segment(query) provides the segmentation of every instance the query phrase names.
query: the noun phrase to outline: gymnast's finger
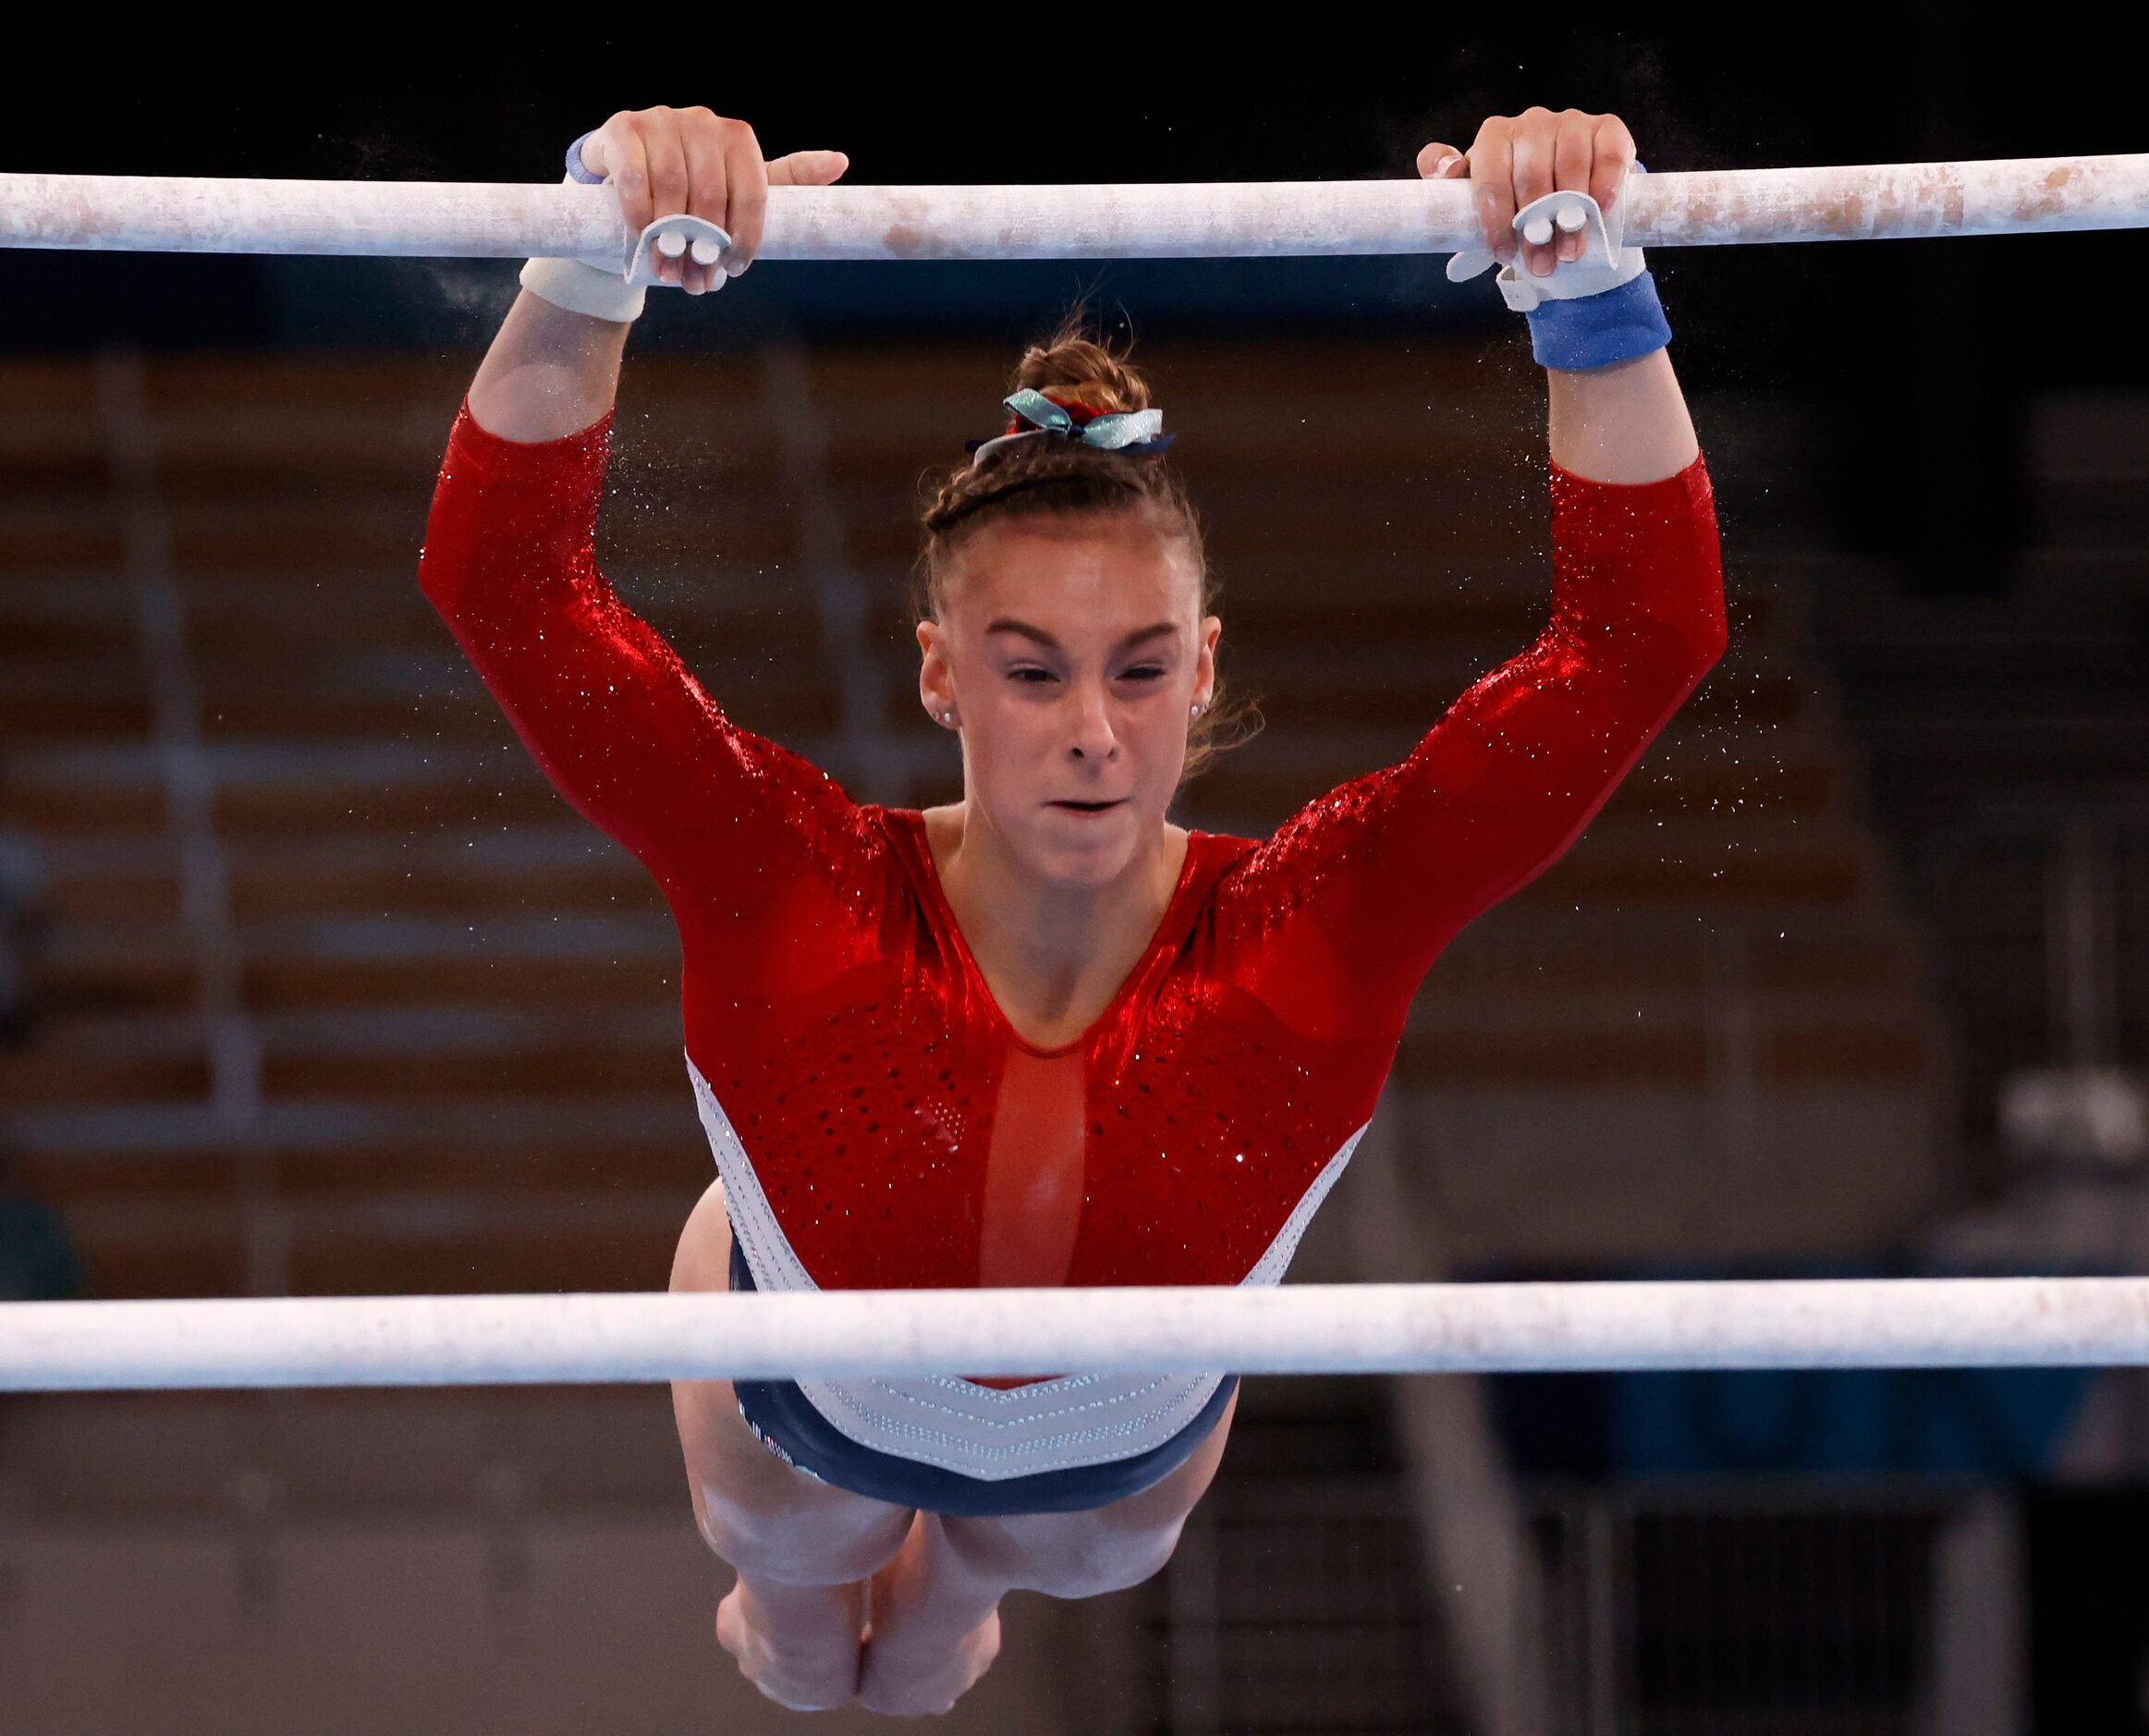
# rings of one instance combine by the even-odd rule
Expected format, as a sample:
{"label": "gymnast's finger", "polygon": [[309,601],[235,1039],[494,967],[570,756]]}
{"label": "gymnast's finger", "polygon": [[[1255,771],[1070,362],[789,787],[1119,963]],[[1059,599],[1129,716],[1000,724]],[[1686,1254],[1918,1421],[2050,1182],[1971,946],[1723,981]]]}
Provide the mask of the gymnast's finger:
{"label": "gymnast's finger", "polygon": [[735,277],[748,269],[760,244],[764,225],[768,182],[767,165],[752,128],[740,121],[725,122],[725,152],[729,190],[728,214],[721,220],[733,240],[722,262],[722,269]]}
{"label": "gymnast's finger", "polygon": [[649,195],[647,152],[634,116],[622,112],[612,116],[591,142],[601,147],[602,162],[592,162],[589,145],[584,147],[584,161],[593,169],[602,171],[615,189],[629,236],[638,236],[654,217]]}
{"label": "gymnast's finger", "polygon": [[832,184],[849,169],[849,159],[845,153],[825,150],[793,153],[767,164],[769,185],[774,186],[823,186]]}
{"label": "gymnast's finger", "polygon": [[1630,129],[1616,115],[1595,116],[1594,143],[1590,191],[1602,210],[1610,211],[1620,196],[1636,158],[1637,148]]}
{"label": "gymnast's finger", "polygon": [[1443,178],[1454,172],[1450,165],[1461,158],[1462,153],[1450,144],[1433,142],[1425,145],[1416,154],[1415,166],[1422,178]]}
{"label": "gymnast's finger", "polygon": [[[1517,210],[1555,190],[1554,158],[1559,118],[1543,106],[1533,106],[1518,118],[1512,143],[1512,198]],[[1526,269],[1538,275],[1549,275],[1555,263],[1551,243],[1531,243],[1524,238],[1521,245],[1521,256]]]}
{"label": "gymnast's finger", "polygon": [[[685,146],[678,112],[665,108],[653,111],[657,118],[644,128],[648,153],[649,188],[655,218],[670,216],[686,212],[690,194],[690,178]],[[652,260],[659,279],[675,284],[680,282],[682,259],[668,259],[658,253]]]}
{"label": "gymnast's finger", "polygon": [[[728,178],[724,151],[723,121],[711,111],[702,107],[684,112],[681,137],[688,168],[689,192],[685,213],[723,226],[728,203]],[[690,252],[678,260],[681,286],[690,294],[702,294],[717,283],[720,267],[714,263],[701,263]]]}
{"label": "gymnast's finger", "polygon": [[[1554,172],[1557,190],[1589,193],[1593,186],[1596,117],[1570,108],[1559,115],[1554,148]],[[1558,261],[1570,261],[1580,258],[1586,237],[1581,230],[1557,233],[1554,244]]]}
{"label": "gymnast's finger", "polygon": [[1486,251],[1504,265],[1515,260],[1518,245],[1511,223],[1516,211],[1511,125],[1506,117],[1492,117],[1484,124],[1469,153],[1470,171]]}

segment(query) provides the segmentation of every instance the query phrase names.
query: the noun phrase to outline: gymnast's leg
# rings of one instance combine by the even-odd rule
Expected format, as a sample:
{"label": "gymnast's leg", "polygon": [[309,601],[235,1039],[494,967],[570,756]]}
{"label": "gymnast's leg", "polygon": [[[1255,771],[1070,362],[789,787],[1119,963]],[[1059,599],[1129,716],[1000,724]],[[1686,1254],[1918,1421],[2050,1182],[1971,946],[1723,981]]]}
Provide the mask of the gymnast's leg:
{"label": "gymnast's leg", "polygon": [[[739,1574],[738,1583],[718,1607],[716,1635],[762,1693],[793,1709],[821,1709],[848,1703],[857,1692],[866,1580],[902,1549],[913,1510],[833,1487],[788,1466],[763,1447],[740,1414],[730,1381],[674,1381],[674,1404],[696,1520],[706,1541]],[[669,1286],[675,1290],[728,1290],[731,1240],[721,1182],[711,1185],[690,1215],[678,1249]]]}
{"label": "gymnast's leg", "polygon": [[1082,1511],[981,1519],[919,1511],[899,1555],[873,1577],[870,1626],[858,1697],[869,1710],[909,1715],[946,1711],[990,1665],[999,1645],[998,1602],[1009,1590],[1035,1590],[1062,1599],[1097,1595],[1132,1586],[1153,1576],[1170,1559],[1185,1521],[1215,1475],[1237,1406],[1236,1391],[1209,1435],[1185,1462],[1151,1487],[1104,1507]]}

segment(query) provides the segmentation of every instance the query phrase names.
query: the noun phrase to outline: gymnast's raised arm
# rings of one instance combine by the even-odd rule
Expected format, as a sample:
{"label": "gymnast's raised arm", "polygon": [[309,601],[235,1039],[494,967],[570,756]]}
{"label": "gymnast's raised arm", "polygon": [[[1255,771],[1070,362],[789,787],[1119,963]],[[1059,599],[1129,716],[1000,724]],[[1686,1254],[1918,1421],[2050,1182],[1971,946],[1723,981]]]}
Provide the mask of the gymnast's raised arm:
{"label": "gymnast's raised arm", "polygon": [[[1460,927],[1540,874],[1563,854],[1726,647],[1723,583],[1712,494],[1691,420],[1665,348],[1668,331],[1638,257],[1604,267],[1607,288],[1585,263],[1572,294],[1541,300],[1512,279],[1502,286],[1511,306],[1532,303],[1532,345],[1548,378],[1553,589],[1550,619],[1533,642],[1464,691],[1401,763],[1358,778],[1310,804],[1242,865],[1236,899],[1257,913],[1292,897],[1300,932],[1295,981],[1348,984],[1349,1016],[1375,1015],[1397,1024],[1434,959]],[[1587,195],[1607,209],[1633,162],[1633,141],[1618,117],[1538,110],[1486,121],[1468,156],[1436,142],[1419,154],[1422,174],[1472,181],[1487,251],[1520,282],[1537,282],[1582,256],[1581,231],[1532,243],[1513,229],[1520,208],[1555,192]],[[1291,949],[1272,938],[1262,956],[1281,960]]]}
{"label": "gymnast's raised arm", "polygon": [[[1417,166],[1427,178],[1471,180],[1487,251],[1499,263],[1543,277],[1583,252],[1584,232],[1559,234],[1545,244],[1532,244],[1514,235],[1513,221],[1520,208],[1559,189],[1586,189],[1602,209],[1612,207],[1636,162],[1635,141],[1618,116],[1533,108],[1520,116],[1489,117],[1466,154],[1436,141],[1418,153]],[[1633,484],[1667,479],[1684,470],[1699,455],[1696,434],[1666,348],[1622,361],[1582,369],[1548,368],[1550,457],[1561,469],[1591,481]]]}
{"label": "gymnast's raised arm", "polygon": [[[420,584],[551,782],[582,814],[632,851],[667,887],[694,885],[701,901],[748,915],[748,835],[798,837],[815,814],[840,827],[849,803],[825,776],[776,744],[734,724],[657,633],[621,601],[596,566],[592,546],[608,453],[611,412],[626,333],[644,292],[580,262],[536,260],[524,271],[524,288],[478,374],[447,441],[420,563]],[[835,153],[812,153],[764,166],[751,129],[698,109],[617,116],[578,146],[582,174],[616,173],[630,225],[685,210],[721,225],[735,239],[727,253],[709,261],[666,260],[659,267],[665,280],[699,294],[743,267],[759,238],[768,177],[833,179],[845,165]]]}

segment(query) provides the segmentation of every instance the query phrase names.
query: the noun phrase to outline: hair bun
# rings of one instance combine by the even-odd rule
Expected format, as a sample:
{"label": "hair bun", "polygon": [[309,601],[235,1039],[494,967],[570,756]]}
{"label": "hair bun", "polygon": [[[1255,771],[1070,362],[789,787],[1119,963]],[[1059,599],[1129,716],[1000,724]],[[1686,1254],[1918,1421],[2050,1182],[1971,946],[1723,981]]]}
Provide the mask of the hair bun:
{"label": "hair bun", "polygon": [[1012,378],[1012,389],[1028,388],[1076,401],[1101,414],[1149,409],[1152,398],[1147,379],[1126,361],[1126,348],[1115,348],[1091,336],[1082,309],[1073,310],[1045,341],[1027,348]]}
{"label": "hair bun", "polygon": [[[922,477],[922,546],[914,575],[912,625],[945,622],[959,552],[983,526],[1032,517],[1141,513],[1156,534],[1172,543],[1198,576],[1200,617],[1213,614],[1220,596],[1215,577],[1205,560],[1199,518],[1183,478],[1168,461],[1153,461],[1075,439],[1029,439],[1005,443],[981,465],[964,458]],[[1093,336],[1080,306],[1064,317],[1049,338],[1026,349],[1013,373],[1011,390],[1031,390],[1106,415],[1153,410],[1149,382],[1125,360],[1128,348]],[[1256,707],[1229,696],[1219,680],[1208,706],[1190,722],[1181,784],[1197,776],[1217,754],[1256,733],[1262,723]]]}

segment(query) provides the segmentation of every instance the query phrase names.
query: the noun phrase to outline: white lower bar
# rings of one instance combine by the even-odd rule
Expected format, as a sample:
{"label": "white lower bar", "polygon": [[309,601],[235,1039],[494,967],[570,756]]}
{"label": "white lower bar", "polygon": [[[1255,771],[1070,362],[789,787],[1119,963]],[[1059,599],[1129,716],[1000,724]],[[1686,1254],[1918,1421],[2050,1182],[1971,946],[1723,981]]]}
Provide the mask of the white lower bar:
{"label": "white lower bar", "polygon": [[[906,260],[1440,254],[1475,244],[1477,231],[1468,185],[1410,178],[1358,181],[1181,184],[776,188],[770,194],[762,258],[772,260]],[[0,174],[0,245],[55,249],[297,254],[486,257],[568,256],[625,263],[627,232],[609,188],[551,185],[312,181]],[[1627,239],[1645,247],[1850,239],[2149,226],[2149,153],[1948,163],[1650,174],[1633,179],[1625,197]]]}
{"label": "white lower bar", "polygon": [[0,1390],[409,1386],[662,1381],[674,1378],[1032,1374],[1514,1372],[1820,1367],[2149,1364],[2149,1278],[1961,1278],[1737,1282],[1233,1287],[486,1296],[6,1303],[0,1306]]}

